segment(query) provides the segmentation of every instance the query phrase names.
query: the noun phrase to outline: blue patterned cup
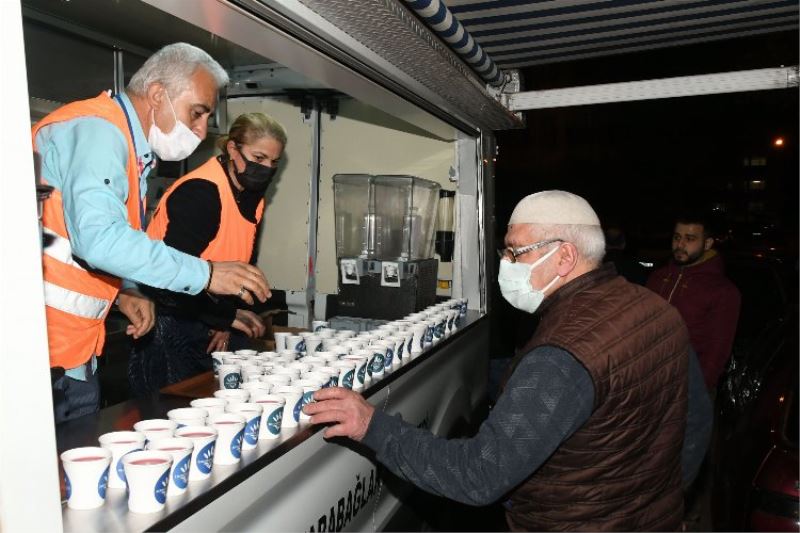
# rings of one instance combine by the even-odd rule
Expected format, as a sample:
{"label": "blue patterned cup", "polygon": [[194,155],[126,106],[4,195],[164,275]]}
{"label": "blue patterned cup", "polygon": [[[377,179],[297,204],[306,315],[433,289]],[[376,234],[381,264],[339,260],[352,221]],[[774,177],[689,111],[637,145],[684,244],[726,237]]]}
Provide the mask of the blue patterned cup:
{"label": "blue patterned cup", "polygon": [[193,450],[190,460],[189,481],[203,480],[209,477],[212,471],[217,437],[217,433],[216,429],[206,426],[184,426],[175,432],[176,436],[190,439],[193,443]]}
{"label": "blue patterned cup", "polygon": [[262,394],[253,398],[252,401],[262,406],[262,413],[261,417],[259,439],[277,439],[280,435],[282,424],[285,401],[283,397],[272,394]]}
{"label": "blue patterned cup", "polygon": [[245,424],[242,445],[242,450],[251,450],[256,448],[258,442],[260,429],[261,415],[263,408],[260,404],[249,402],[232,402],[227,405],[226,412],[242,415],[245,419]]}
{"label": "blue patterned cup", "polygon": [[172,465],[169,472],[169,481],[167,493],[167,498],[181,495],[185,492],[188,485],[192,456],[194,445],[191,439],[179,437],[158,440],[148,447],[150,450],[167,452],[172,456]]}
{"label": "blue patterned cup", "polygon": [[235,413],[225,413],[214,415],[209,418],[209,426],[215,428],[218,434],[213,461],[214,465],[229,465],[238,463],[241,459],[242,446],[246,421],[242,415]]}
{"label": "blue patterned cup", "polygon": [[135,513],[152,513],[161,511],[165,505],[170,479],[170,471],[173,460],[171,455],[163,451],[155,451],[150,450],[133,452],[124,456],[122,460],[128,485],[128,510]]}
{"label": "blue patterned cup", "polygon": [[99,447],[82,447],[65,451],[61,455],[62,464],[64,469],[67,505],[72,509],[91,509],[102,506],[105,501],[112,454],[109,450]]}
{"label": "blue patterned cup", "polygon": [[98,440],[101,446],[112,452],[112,459],[110,467],[108,482],[108,488],[113,489],[125,489],[127,486],[123,465],[121,459],[124,455],[136,451],[144,450],[146,438],[144,434],[134,431],[119,431],[117,432],[111,432],[100,436]]}

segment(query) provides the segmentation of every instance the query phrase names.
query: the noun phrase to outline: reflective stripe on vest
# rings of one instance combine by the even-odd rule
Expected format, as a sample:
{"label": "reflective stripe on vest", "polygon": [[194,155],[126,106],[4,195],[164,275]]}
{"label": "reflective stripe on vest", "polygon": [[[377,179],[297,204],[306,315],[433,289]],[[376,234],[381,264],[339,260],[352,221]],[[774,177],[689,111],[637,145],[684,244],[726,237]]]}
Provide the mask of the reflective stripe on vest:
{"label": "reflective stripe on vest", "polygon": [[[43,206],[42,224],[46,239],[42,257],[50,362],[53,367],[74,368],[88,361],[94,353],[101,356],[105,338],[104,320],[121,286],[121,280],[106,274],[86,270],[74,257],[65,222],[61,191],[56,189]],[[36,136],[40,129],[48,125],[83,117],[97,117],[108,121],[121,131],[128,147],[126,165],[128,197],[125,203],[128,223],[135,229],[141,229],[140,209],[139,168],[132,137],[124,111],[106,92],[97,97],[68,104],[47,115],[32,128],[32,143],[36,151]],[[43,169],[42,182],[47,183],[49,177]]]}
{"label": "reflective stripe on vest", "polygon": [[106,315],[110,308],[111,301],[97,298],[63,288],[47,281],[44,281],[44,292],[46,305],[70,314],[89,319],[103,319]]}

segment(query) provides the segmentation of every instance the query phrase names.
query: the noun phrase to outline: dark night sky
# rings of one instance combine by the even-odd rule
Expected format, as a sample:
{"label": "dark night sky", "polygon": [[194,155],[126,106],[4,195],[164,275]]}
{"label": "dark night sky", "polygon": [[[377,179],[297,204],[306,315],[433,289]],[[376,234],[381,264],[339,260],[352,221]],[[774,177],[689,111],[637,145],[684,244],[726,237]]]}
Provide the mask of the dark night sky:
{"label": "dark night sky", "polygon": [[[791,89],[528,111],[526,130],[497,132],[499,155],[496,170],[496,208],[498,232],[501,236],[513,206],[523,195],[555,187],[583,195],[594,205],[603,220],[617,220],[625,225],[631,239],[644,247],[653,245],[671,233],[673,211],[687,203],[709,205],[722,202],[727,208],[722,225],[736,234],[740,245],[756,226],[775,225],[796,254],[798,219],[798,90]],[[530,68],[523,72],[525,91],[793,65],[798,63],[798,32],[785,33]],[[755,169],[743,166],[744,157],[767,157],[767,167]],[[748,179],[766,179],[766,190],[754,193],[745,191]],[[779,134],[787,140],[784,149],[776,150],[770,143]],[[753,212],[753,201],[764,207]]]}

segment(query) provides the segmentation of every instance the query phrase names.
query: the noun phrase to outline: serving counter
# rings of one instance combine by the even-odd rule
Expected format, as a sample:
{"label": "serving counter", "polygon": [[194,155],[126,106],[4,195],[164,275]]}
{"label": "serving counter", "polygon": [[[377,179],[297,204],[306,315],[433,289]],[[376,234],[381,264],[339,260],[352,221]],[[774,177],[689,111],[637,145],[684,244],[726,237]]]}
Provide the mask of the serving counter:
{"label": "serving counter", "polygon": [[[136,514],[128,511],[125,490],[109,489],[104,506],[88,511],[72,510],[63,505],[63,531],[136,531],[157,530],[216,531],[220,530],[301,531],[382,530],[401,508],[404,494],[411,490],[410,486],[395,479],[384,484],[383,471],[370,457],[369,451],[348,440],[327,441],[322,436],[322,429],[301,422],[300,427],[284,429],[277,440],[260,440],[255,450],[242,452],[241,463],[232,466],[215,465],[209,479],[190,482],[186,494],[168,499],[164,511],[152,514]],[[450,435],[455,427],[474,422],[484,400],[488,365],[489,320],[471,310],[462,320],[456,332],[367,388],[362,394],[376,407],[441,435]],[[210,373],[168,389],[180,394],[161,394],[144,400],[132,400],[57,426],[58,452],[80,446],[96,446],[98,437],[106,432],[130,429],[140,419],[165,418],[169,409],[188,406],[191,396],[206,396],[213,387],[213,378]]]}

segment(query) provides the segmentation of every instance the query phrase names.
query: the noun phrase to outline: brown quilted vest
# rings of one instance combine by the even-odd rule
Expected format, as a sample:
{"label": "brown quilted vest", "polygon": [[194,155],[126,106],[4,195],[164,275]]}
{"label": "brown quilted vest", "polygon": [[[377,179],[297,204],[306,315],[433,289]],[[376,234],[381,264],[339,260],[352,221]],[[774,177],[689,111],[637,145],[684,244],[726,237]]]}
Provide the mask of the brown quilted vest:
{"label": "brown quilted vest", "polygon": [[535,473],[512,492],[507,519],[512,530],[540,531],[544,530],[637,531],[677,530],[680,526],[683,507],[681,484],[681,452],[687,413],[688,332],[677,311],[649,289],[626,282],[609,264],[577,278],[546,299],[540,310],[541,321],[534,335],[515,362],[538,346],[549,345],[566,350],[585,366],[592,378],[595,390],[594,410],[586,424],[565,441]]}

